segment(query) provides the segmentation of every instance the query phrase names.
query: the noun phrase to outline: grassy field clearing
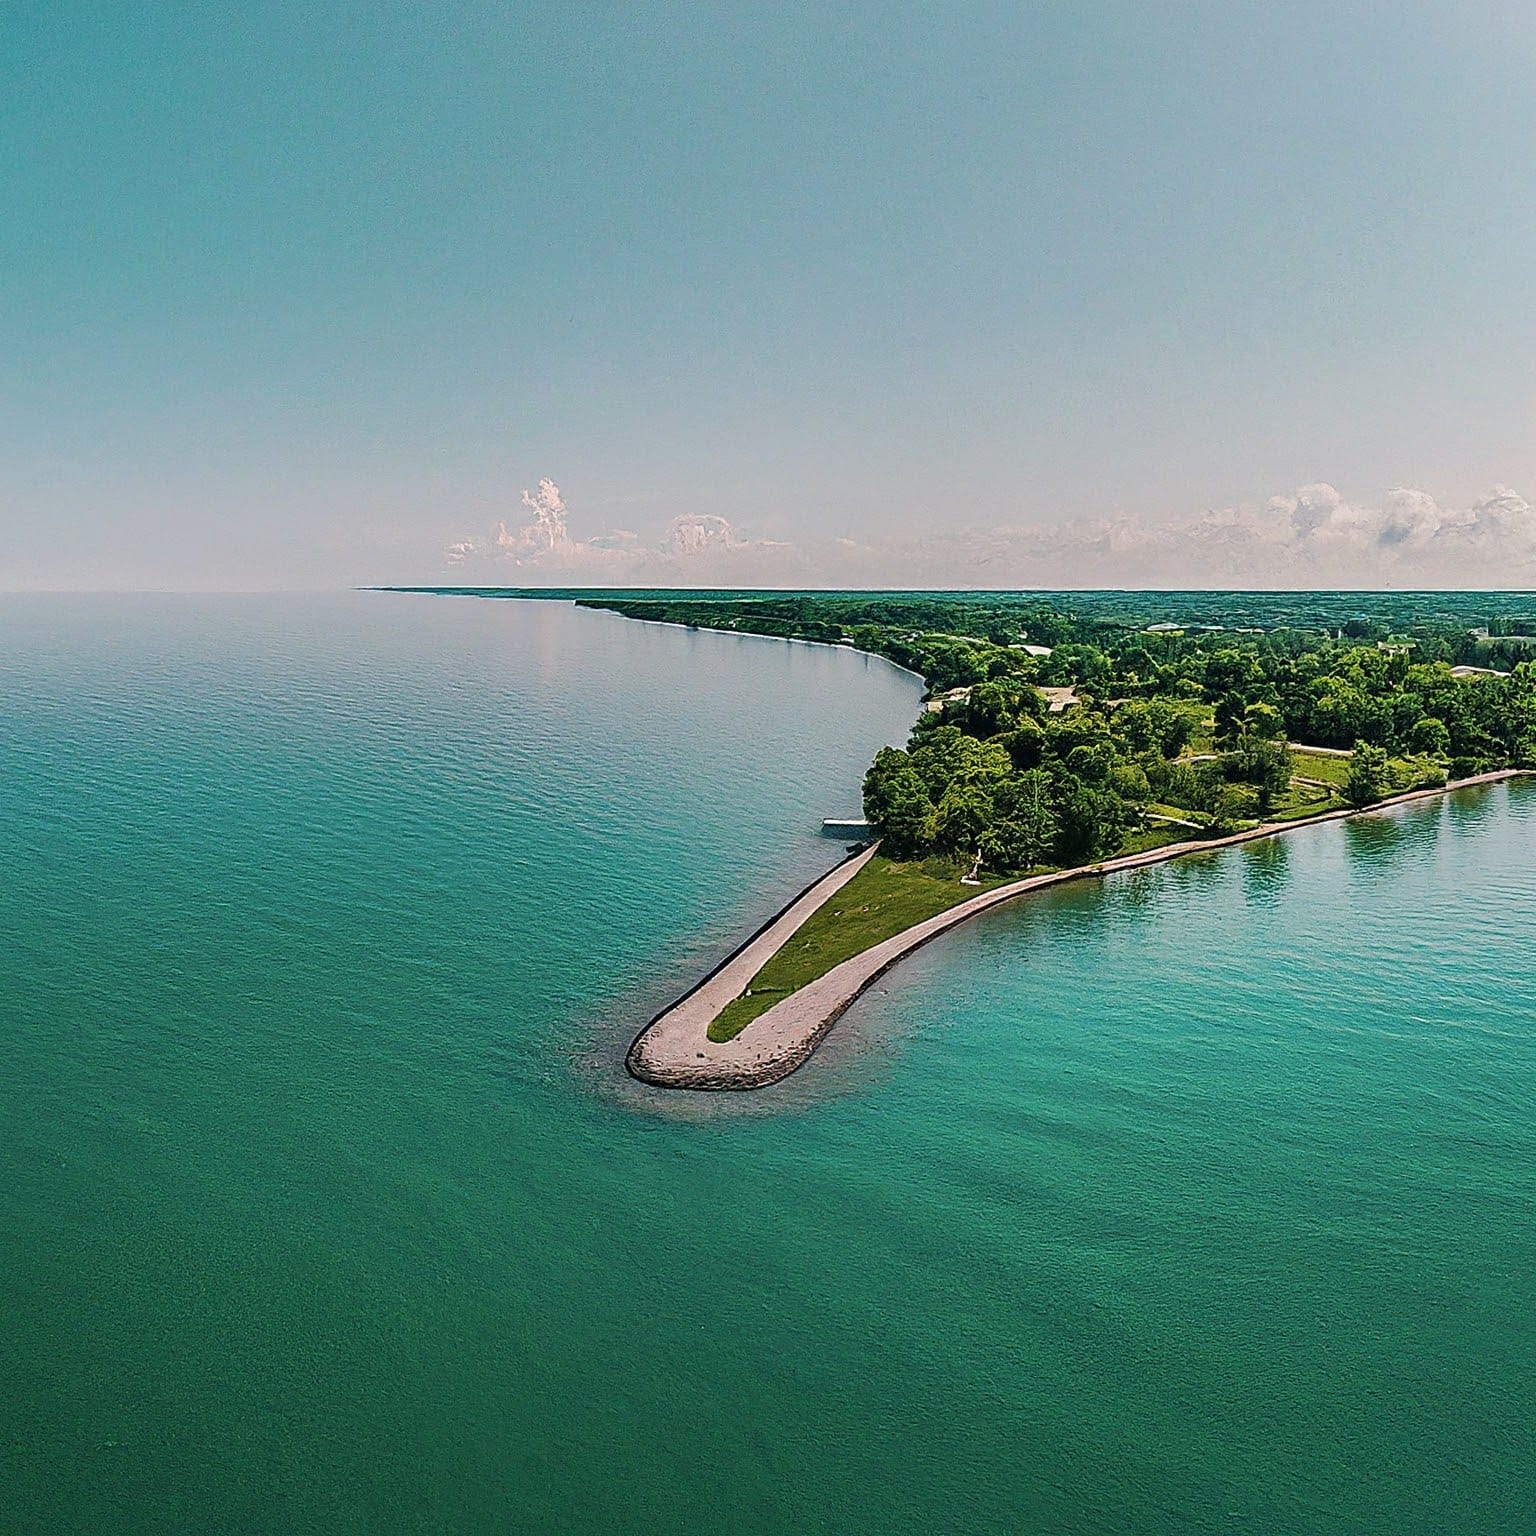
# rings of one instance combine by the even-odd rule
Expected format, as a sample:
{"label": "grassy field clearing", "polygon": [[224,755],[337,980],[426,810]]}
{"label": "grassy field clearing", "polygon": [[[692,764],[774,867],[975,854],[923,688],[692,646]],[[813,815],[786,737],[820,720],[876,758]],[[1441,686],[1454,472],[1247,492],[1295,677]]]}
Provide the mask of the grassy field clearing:
{"label": "grassy field clearing", "polygon": [[1346,757],[1296,750],[1292,752],[1294,774],[1302,778],[1320,781],[1341,789],[1347,781],[1350,760]]}

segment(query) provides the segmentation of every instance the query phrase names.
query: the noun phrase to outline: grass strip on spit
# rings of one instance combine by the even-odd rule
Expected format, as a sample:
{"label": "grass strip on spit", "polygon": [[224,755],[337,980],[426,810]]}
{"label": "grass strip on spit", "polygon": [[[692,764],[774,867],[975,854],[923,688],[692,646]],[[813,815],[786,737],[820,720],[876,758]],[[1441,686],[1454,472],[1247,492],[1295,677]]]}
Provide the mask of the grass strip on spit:
{"label": "grass strip on spit", "polygon": [[[819,907],[753,977],[744,993],[726,1005],[707,1028],[708,1039],[719,1044],[731,1040],[773,1005],[850,958],[923,921],[988,890],[1051,870],[1052,865],[1004,875],[983,873],[974,886],[960,883],[966,866],[940,857],[904,863],[877,854],[857,875]],[[1122,854],[1141,852],[1203,835],[1180,826],[1164,824],[1130,835],[1116,852]]]}
{"label": "grass strip on spit", "polygon": [[981,875],[978,885],[961,885],[963,867],[941,859],[899,863],[878,854],[858,874],[817,909],[753,978],[746,992],[728,1004],[707,1028],[710,1041],[723,1042],[735,1038],[749,1023],[779,1001],[851,957],[896,934],[963,901],[1020,876]]}

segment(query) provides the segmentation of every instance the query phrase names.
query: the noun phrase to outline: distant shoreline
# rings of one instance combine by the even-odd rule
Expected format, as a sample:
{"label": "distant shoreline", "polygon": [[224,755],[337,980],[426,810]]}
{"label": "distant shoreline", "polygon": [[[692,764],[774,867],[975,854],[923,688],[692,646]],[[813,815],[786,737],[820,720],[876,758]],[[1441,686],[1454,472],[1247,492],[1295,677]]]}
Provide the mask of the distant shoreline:
{"label": "distant shoreline", "polygon": [[520,600],[564,602],[589,612],[613,614],[626,622],[681,629],[694,634],[709,634],[809,646],[868,657],[882,662],[903,674],[917,679],[926,694],[929,684],[924,675],[879,653],[853,644],[771,634],[759,631],[690,624],[679,621],[635,617],[587,599],[608,593],[613,589],[592,589],[591,593],[568,589],[552,589],[547,592],[536,589],[491,589],[385,586],[360,588],[359,591],[432,596],[458,596],[497,600]]}
{"label": "distant shoreline", "polygon": [[687,624],[679,621],[642,618],[619,614],[615,610],[597,607],[587,611],[613,614],[625,623],[682,629],[686,632],[816,647],[844,654],[864,656],[881,662],[921,683],[926,695],[928,688],[927,679],[920,673],[876,652],[850,644],[809,639],[796,636],[781,636],[748,630],[725,629],[712,626]]}
{"label": "distant shoreline", "polygon": [[1338,809],[1203,840],[1184,842],[1014,881],[983,893],[919,923],[850,958],[767,1009],[730,1041],[710,1041],[706,1030],[719,1011],[798,930],[802,923],[864,865],[874,850],[842,862],[805,891],[672,1004],[660,1011],[635,1037],[624,1060],[628,1073],[653,1086],[701,1091],[750,1091],[779,1082],[805,1063],[845,1010],[876,980],[912,952],[974,916],[1043,888],[1150,866],[1195,854],[1279,836],[1302,828],[1351,819],[1469,789],[1531,776],[1532,770],[1509,768],[1395,795],[1362,807]]}

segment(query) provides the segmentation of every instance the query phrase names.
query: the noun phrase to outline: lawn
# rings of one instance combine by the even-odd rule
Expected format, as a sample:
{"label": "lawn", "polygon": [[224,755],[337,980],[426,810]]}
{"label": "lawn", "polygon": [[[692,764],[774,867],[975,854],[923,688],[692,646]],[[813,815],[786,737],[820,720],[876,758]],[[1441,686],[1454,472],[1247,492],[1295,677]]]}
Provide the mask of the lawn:
{"label": "lawn", "polygon": [[[1293,781],[1289,790],[1276,798],[1263,820],[1277,822],[1299,819],[1341,807],[1344,803],[1341,796],[1332,789],[1324,789]],[[1296,773],[1308,779],[1322,777],[1299,767]]]}
{"label": "lawn", "polygon": [[[1444,782],[1444,764],[1430,756],[1395,756],[1389,759],[1386,792],[1395,793],[1417,787],[1431,786]],[[1324,782],[1342,791],[1348,779],[1350,761],[1348,757],[1327,755],[1303,750],[1293,751],[1293,771],[1298,777]]]}
{"label": "lawn", "polygon": [[[1207,829],[1198,827],[1193,828],[1167,823],[1152,823],[1145,830],[1129,833],[1115,852],[1103,857],[1107,859],[1145,852],[1183,842],[1196,842],[1213,834]],[[1189,812],[1180,812],[1181,816],[1188,818]]]}
{"label": "lawn", "polygon": [[855,955],[925,919],[1019,876],[983,875],[978,886],[961,885],[962,868],[940,858],[906,864],[877,855],[858,874],[824,903],[753,978],[748,991],[727,1005],[709,1026],[709,1039],[719,1042],[731,1039],[775,1003]]}
{"label": "lawn", "polygon": [[1344,807],[1345,802],[1340,796],[1305,786],[1295,786],[1290,792],[1277,798],[1263,820],[1267,822],[1282,822],[1302,819]]}
{"label": "lawn", "polygon": [[1214,733],[1215,729],[1214,712],[1206,706],[1190,702],[1182,705],[1181,710],[1192,722],[1191,734],[1185,749],[1186,754],[1206,754],[1215,751]]}
{"label": "lawn", "polygon": [[1295,749],[1292,753],[1294,774],[1300,777],[1320,781],[1341,789],[1347,781],[1349,770],[1349,758]]}

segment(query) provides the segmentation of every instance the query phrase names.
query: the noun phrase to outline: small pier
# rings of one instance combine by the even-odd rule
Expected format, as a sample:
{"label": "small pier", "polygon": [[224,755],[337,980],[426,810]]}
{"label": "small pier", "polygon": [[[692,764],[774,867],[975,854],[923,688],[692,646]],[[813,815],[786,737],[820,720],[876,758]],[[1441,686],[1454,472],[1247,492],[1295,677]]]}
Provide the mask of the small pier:
{"label": "small pier", "polygon": [[822,835],[847,840],[867,839],[871,831],[869,822],[862,818],[825,818],[821,824]]}

